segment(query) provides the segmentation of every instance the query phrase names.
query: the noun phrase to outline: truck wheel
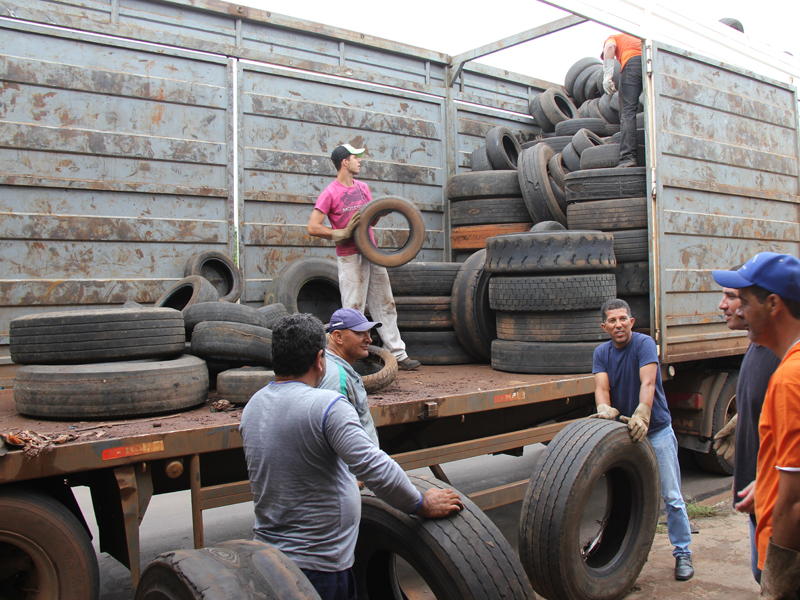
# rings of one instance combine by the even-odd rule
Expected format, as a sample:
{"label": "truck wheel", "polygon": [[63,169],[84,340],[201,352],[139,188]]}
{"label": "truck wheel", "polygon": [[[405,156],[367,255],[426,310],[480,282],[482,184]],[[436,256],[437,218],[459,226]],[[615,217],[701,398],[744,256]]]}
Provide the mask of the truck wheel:
{"label": "truck wheel", "polygon": [[412,359],[418,360],[424,365],[444,365],[467,364],[476,362],[460,343],[454,331],[443,330],[445,331],[402,331],[401,336],[406,345],[406,351]]}
{"label": "truck wheel", "polygon": [[272,331],[266,328],[246,324],[220,321],[216,322],[208,321],[197,325],[193,331],[191,349],[193,355],[231,364],[271,365],[271,347]]}
{"label": "truck wheel", "polygon": [[[365,490],[362,494],[361,522],[355,553],[354,572],[359,600],[400,600],[406,598],[402,579],[397,575],[396,562],[398,557],[406,561],[425,581],[434,597],[441,599],[534,599],[535,595],[512,548],[494,524],[462,493],[465,509],[445,519],[427,519],[407,514],[393,508]],[[445,489],[449,487],[438,481],[410,475],[411,480],[422,493],[431,488]]]}
{"label": "truck wheel", "polygon": [[646,180],[645,167],[631,167],[624,169],[613,168],[603,169],[594,169],[569,173],[565,177],[567,202],[642,197],[646,197]]}
{"label": "truck wheel", "polygon": [[517,163],[521,150],[520,143],[509,128],[501,126],[490,129],[485,135],[486,143],[486,149],[489,161],[494,170],[515,170],[517,167]]}
{"label": "truck wheel", "polygon": [[448,262],[412,262],[400,267],[387,269],[393,294],[397,296],[421,296],[425,295],[438,296],[451,296],[453,286],[461,265]]}
{"label": "truck wheel", "polygon": [[184,277],[195,275],[201,276],[208,280],[217,291],[221,301],[234,303],[240,298],[242,290],[242,277],[241,272],[232,259],[220,251],[207,250],[194,255],[187,262],[184,273]]}
{"label": "truck wheel", "polygon": [[368,349],[370,355],[356,362],[357,365],[366,363],[379,369],[375,372],[366,375],[362,375],[362,382],[367,393],[370,394],[377,392],[393,383],[396,378],[398,371],[397,359],[387,350],[381,347],[370,345]]}
{"label": "truck wheel", "polygon": [[529,219],[529,212],[522,197],[463,200],[450,203],[450,218],[452,227],[486,224],[519,223]]}
{"label": "truck wheel", "polygon": [[614,238],[612,234],[593,231],[546,231],[544,232],[531,232],[493,237],[487,240],[486,270],[494,274],[519,273],[609,270],[616,265],[613,249]]}
{"label": "truck wheel", "polygon": [[495,310],[516,311],[549,311],[588,310],[595,309],[608,300],[616,297],[616,287],[613,273],[597,273],[593,274],[559,275],[545,276],[492,276],[489,285],[489,298],[491,308]]}
{"label": "truck wheel", "polygon": [[235,540],[223,542],[213,547],[191,550],[179,550],[159,555],[145,568],[136,591],[135,600],[199,600],[213,598],[263,598],[267,600],[319,600],[319,595],[300,569],[280,551],[265,543],[254,541]]}
{"label": "truck wheel", "polygon": [[29,489],[4,486],[0,491],[0,589],[4,598],[27,598],[31,590],[38,590],[34,597],[43,600],[96,600],[99,596],[99,571],[97,559],[89,534],[79,521],[63,504],[46,494]]}
{"label": "truck wheel", "polygon": [[325,258],[305,258],[295,260],[279,272],[272,280],[267,289],[263,305],[279,303],[284,305],[288,313],[311,313],[324,323],[328,322],[333,312],[342,307],[338,276],[338,267],[336,261]]}
{"label": "truck wheel", "polygon": [[488,171],[492,170],[492,167],[488,157],[486,146],[484,145],[474,150],[471,154],[471,161],[470,163],[472,172],[483,171]]}
{"label": "truck wheel", "polygon": [[569,342],[602,341],[608,340],[608,335],[600,328],[601,318],[600,311],[596,309],[581,311],[527,312],[508,312],[502,311],[497,313],[497,334],[499,339],[504,340],[528,342]]}
{"label": "truck wheel", "polygon": [[[425,227],[422,215],[416,206],[407,199],[396,196],[384,196],[370,202],[360,209],[361,217],[361,223],[355,228],[354,240],[359,250],[366,259],[378,265],[386,267],[397,267],[413,260],[419,252],[425,239]],[[409,230],[405,242],[398,249],[379,249],[372,240],[370,234],[370,224],[375,219],[395,212],[401,214],[408,222]],[[397,234],[397,229],[392,232]]]}
{"label": "truck wheel", "polygon": [[569,228],[577,230],[598,229],[604,231],[615,231],[631,229],[647,229],[647,198],[642,197],[638,198],[629,198],[579,202],[569,204],[567,210],[567,217]]}
{"label": "truck wheel", "polygon": [[[594,349],[604,341],[590,342],[535,342],[511,341],[496,339],[491,346],[492,368],[501,371],[516,373],[547,374],[570,374],[591,373],[592,369]],[[599,329],[599,320],[595,323]]]}
{"label": "truck wheel", "polygon": [[453,322],[451,312],[451,296],[397,296],[394,298],[397,311],[397,324],[400,329],[424,330],[441,329],[453,329]]}
{"label": "truck wheel", "polygon": [[217,376],[216,387],[218,398],[227,400],[233,404],[244,405],[251,399],[254,394],[274,380],[274,372],[265,367],[243,367],[223,371]]}
{"label": "truck wheel", "polygon": [[182,311],[187,336],[191,338],[191,333],[198,324],[205,322],[214,322],[225,321],[265,327],[266,319],[264,315],[257,310],[247,305],[220,301],[191,305]]}
{"label": "truck wheel", "polygon": [[288,312],[283,304],[277,303],[266,305],[257,309],[263,316],[264,322],[262,326],[270,329],[283,317],[288,315]]}
{"label": "truck wheel", "polygon": [[548,220],[554,220],[566,224],[566,217],[561,210],[556,199],[550,184],[547,168],[548,162],[555,154],[553,150],[545,144],[538,144],[522,152],[519,165],[519,181],[523,198],[533,223]]}
{"label": "truck wheel", "polygon": [[550,443],[537,464],[535,476],[531,478],[521,510],[519,533],[520,559],[536,592],[552,600],[569,600],[583,598],[595,600],[615,600],[626,596],[643,568],[653,542],[659,514],[659,477],[656,456],[648,440],[633,444],[624,424],[598,419],[583,419],[567,425]]}
{"label": "truck wheel", "polygon": [[[712,437],[718,433],[737,412],[735,396],[738,377],[738,371],[729,375],[716,401],[714,409],[712,431]],[[694,452],[695,457],[699,465],[708,472],[729,475],[734,475],[734,455],[728,460],[717,454],[713,447],[713,440],[708,453]]]}
{"label": "truck wheel", "polygon": [[454,329],[459,341],[469,354],[480,361],[489,362],[491,358],[491,342],[496,336],[495,319],[494,312],[490,309],[488,292],[490,273],[485,270],[486,250],[480,250],[471,256],[462,264],[453,286],[451,301],[451,307]]}
{"label": "truck wheel", "polygon": [[473,172],[459,173],[448,178],[447,185],[447,196],[450,201],[504,197],[521,197],[521,193],[518,174],[516,170]]}
{"label": "truck wheel", "polygon": [[199,303],[208,302],[215,302],[219,300],[219,294],[209,281],[202,277],[197,275],[192,275],[182,279],[169,287],[155,303],[156,308],[161,307],[172,308],[181,311],[188,306]]}

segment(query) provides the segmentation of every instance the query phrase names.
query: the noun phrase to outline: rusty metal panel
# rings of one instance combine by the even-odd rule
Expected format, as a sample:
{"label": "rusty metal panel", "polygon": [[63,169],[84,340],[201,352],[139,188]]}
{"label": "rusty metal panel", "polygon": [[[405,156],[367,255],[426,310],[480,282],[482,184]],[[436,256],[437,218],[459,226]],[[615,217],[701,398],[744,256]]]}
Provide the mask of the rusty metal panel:
{"label": "rusty metal panel", "polygon": [[521,113],[527,115],[530,98],[542,92],[551,87],[562,87],[558,84],[472,62],[465,66],[455,84],[454,99],[460,101],[503,110]]}
{"label": "rusty metal panel", "polygon": [[798,186],[798,122],[796,89],[725,64],[655,42],[652,49],[653,69],[647,126],[649,135],[648,178],[656,193],[651,209],[651,227],[655,227],[655,257],[651,272],[652,289],[657,299],[657,337],[664,363],[741,354],[749,343],[742,333],[729,331],[717,307],[722,290],[713,280],[711,270],[731,268],[766,250],[798,255],[800,190]]}

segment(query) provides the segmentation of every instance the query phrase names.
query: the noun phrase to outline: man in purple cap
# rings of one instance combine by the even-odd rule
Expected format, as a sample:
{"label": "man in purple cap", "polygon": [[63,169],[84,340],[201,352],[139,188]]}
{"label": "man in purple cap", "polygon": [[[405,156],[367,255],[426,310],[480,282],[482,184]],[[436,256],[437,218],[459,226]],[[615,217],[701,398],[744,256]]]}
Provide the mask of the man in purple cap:
{"label": "man in purple cap", "polygon": [[770,381],[764,401],[759,424],[760,445],[755,486],[753,490],[757,522],[756,537],[761,577],[761,597],[772,600],[800,598],[800,344],[800,260],[792,256],[762,251],[737,271],[713,271],[714,280],[722,286],[739,290],[740,305],[736,312],[746,323],[749,340],[770,349],[782,360]]}
{"label": "man in purple cap", "polygon": [[327,329],[329,334],[326,352],[327,366],[326,373],[319,387],[341,393],[355,408],[366,432],[375,444],[379,445],[378,435],[369,408],[366,391],[361,376],[351,367],[357,360],[368,357],[368,348],[372,341],[369,331],[374,327],[381,327],[382,323],[368,321],[362,313],[353,308],[343,308],[334,312]]}
{"label": "man in purple cap", "polygon": [[[372,200],[370,188],[364,183],[353,178],[361,171],[361,156],[365,150],[345,144],[335,148],[330,157],[337,171],[337,178],[325,188],[318,198],[307,225],[307,232],[313,236],[333,240],[336,245],[337,263],[342,304],[346,308],[353,308],[363,313],[368,303],[371,315],[383,324],[381,336],[384,347],[394,355],[398,362],[398,367],[405,370],[417,369],[420,365],[419,361],[409,358],[397,326],[397,314],[387,269],[375,264],[363,257],[352,238],[360,218],[360,209]],[[326,216],[332,227],[323,224]]]}

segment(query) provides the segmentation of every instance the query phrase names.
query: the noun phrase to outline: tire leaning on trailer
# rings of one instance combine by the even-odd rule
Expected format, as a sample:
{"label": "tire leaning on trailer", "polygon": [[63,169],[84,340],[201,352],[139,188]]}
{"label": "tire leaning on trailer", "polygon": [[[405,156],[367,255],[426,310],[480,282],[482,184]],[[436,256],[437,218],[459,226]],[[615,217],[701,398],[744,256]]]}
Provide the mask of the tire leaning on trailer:
{"label": "tire leaning on trailer", "polygon": [[491,361],[491,342],[496,336],[495,317],[489,305],[488,292],[490,273],[485,270],[486,250],[480,250],[472,255],[462,264],[452,289],[451,308],[455,332],[461,344],[469,354],[480,361],[487,362]]}
{"label": "tire leaning on trailer", "polygon": [[[511,547],[496,526],[462,493],[465,510],[444,519],[427,519],[407,514],[392,508],[368,491],[362,493],[361,523],[355,553],[354,572],[359,600],[400,600],[406,597],[396,571],[396,559],[401,556],[424,580],[434,597],[444,600],[458,600],[532,599],[536,597]],[[445,489],[449,487],[437,480],[412,476],[411,480],[422,493],[431,488]]]}
{"label": "tire leaning on trailer", "polygon": [[240,298],[243,288],[241,271],[230,257],[220,251],[207,250],[196,254],[187,261],[184,273],[184,277],[195,275],[201,276],[208,280],[217,291],[221,301],[234,303]]}
{"label": "tire leaning on trailer", "polygon": [[265,294],[264,305],[279,303],[284,306],[288,313],[311,313],[325,323],[329,320],[331,314],[341,307],[337,262],[331,259],[314,257],[295,260],[282,269],[271,281]]}
{"label": "tire leaning on trailer", "polygon": [[[550,443],[537,463],[522,505],[519,530],[520,559],[535,590],[551,600],[570,600],[574,598],[590,598],[594,600],[616,600],[627,595],[646,562],[654,538],[659,512],[659,473],[655,454],[649,440],[632,443],[626,426],[620,423],[597,419],[583,419],[567,425]],[[593,525],[591,510],[600,506],[599,525]]]}

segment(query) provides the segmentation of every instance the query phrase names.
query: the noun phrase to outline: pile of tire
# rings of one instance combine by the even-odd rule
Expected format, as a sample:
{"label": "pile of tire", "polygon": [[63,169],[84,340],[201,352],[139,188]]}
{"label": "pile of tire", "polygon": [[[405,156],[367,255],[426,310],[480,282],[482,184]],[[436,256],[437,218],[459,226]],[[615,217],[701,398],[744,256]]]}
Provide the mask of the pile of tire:
{"label": "pile of tire", "polygon": [[491,343],[491,361],[493,369],[518,373],[550,374],[591,372],[594,349],[607,338],[601,328],[600,305],[616,296],[615,278],[612,269],[616,266],[612,235],[595,231],[542,231],[493,237],[487,241],[485,270],[491,273],[489,281],[489,302],[496,315],[497,339]]}

